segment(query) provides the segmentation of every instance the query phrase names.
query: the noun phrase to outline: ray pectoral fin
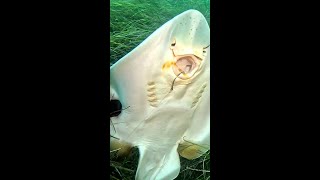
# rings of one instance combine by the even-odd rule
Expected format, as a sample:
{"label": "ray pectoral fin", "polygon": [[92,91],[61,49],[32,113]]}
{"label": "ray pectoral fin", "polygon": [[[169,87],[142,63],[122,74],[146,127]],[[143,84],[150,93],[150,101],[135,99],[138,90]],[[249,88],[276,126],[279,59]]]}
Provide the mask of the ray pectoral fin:
{"label": "ray pectoral fin", "polygon": [[148,179],[153,180],[171,180],[177,177],[179,173],[180,169],[180,164],[179,155],[177,152],[177,145],[174,146],[169,148],[165,148],[165,149],[161,147],[161,149],[155,148],[145,147],[139,147],[140,155],[139,160],[139,164],[136,175],[136,179],[139,180],[144,180]]}
{"label": "ray pectoral fin", "polygon": [[118,157],[123,157],[128,156],[132,149],[132,145],[131,145],[128,143],[115,139],[111,139],[110,142],[110,152],[115,152]]}
{"label": "ray pectoral fin", "polygon": [[187,159],[192,160],[197,158],[201,156],[205,153],[210,149],[209,146],[204,145],[200,145],[193,143],[185,141],[181,143],[180,143],[178,147],[178,151],[180,155],[181,156]]}
{"label": "ray pectoral fin", "polygon": [[196,95],[192,104],[190,108],[195,108],[193,116],[193,120],[188,129],[184,135],[180,144],[179,143],[178,151],[181,156],[188,159],[195,159],[199,157],[205,153],[210,149],[210,96],[210,82],[204,83]]}

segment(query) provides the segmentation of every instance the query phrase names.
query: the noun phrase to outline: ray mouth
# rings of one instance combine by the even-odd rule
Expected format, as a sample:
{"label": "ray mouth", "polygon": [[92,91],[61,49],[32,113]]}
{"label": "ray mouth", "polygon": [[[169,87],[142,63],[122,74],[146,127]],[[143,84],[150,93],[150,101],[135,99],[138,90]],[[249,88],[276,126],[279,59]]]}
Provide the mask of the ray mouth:
{"label": "ray mouth", "polygon": [[[174,66],[172,66],[172,69],[175,75],[184,80],[192,77],[198,68],[198,64],[199,59],[195,57],[196,56],[189,54],[191,55],[177,56],[176,58]],[[183,75],[180,75],[181,74]]]}

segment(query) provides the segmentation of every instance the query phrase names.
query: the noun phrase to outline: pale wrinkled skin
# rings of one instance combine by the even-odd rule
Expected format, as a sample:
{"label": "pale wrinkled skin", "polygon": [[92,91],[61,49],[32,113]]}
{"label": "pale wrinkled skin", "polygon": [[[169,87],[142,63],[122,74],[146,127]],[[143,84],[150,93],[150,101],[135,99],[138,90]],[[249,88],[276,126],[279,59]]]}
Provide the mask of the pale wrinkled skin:
{"label": "pale wrinkled skin", "polygon": [[[115,128],[110,124],[111,135],[121,140],[111,138],[111,144],[123,142],[139,148],[140,155],[136,178],[140,180],[149,179],[173,179],[178,176],[180,169],[179,154],[189,159],[194,159],[209,150],[210,140],[210,46],[210,29],[203,15],[195,10],[189,10],[172,19],[157,30],[131,52],[110,67],[110,98],[120,100],[124,109],[119,116],[110,118]],[[181,148],[183,144],[194,145],[193,148]],[[195,147],[197,152],[193,151]]]}

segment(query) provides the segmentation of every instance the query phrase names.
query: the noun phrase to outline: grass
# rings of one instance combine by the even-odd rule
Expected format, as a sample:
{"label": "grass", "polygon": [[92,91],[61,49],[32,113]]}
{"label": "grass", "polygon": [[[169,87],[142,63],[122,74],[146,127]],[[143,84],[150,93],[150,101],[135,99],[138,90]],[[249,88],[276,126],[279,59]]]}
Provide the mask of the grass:
{"label": "grass", "polygon": [[[181,168],[179,176],[175,179],[180,180],[185,180],[189,179],[196,180],[205,180],[210,179],[210,151],[209,151],[199,158],[195,160],[188,160],[181,157],[180,156]],[[128,180],[133,180],[135,176],[139,156],[138,149],[134,148],[131,154],[123,159],[120,160],[116,158],[116,151],[112,152],[110,152],[111,158],[110,164],[111,172],[110,177],[115,180],[119,179]]]}
{"label": "grass", "polygon": [[[137,46],[153,32],[163,24],[177,15],[189,9],[195,9],[201,12],[206,18],[210,26],[210,0],[162,0],[158,1],[150,0],[111,0],[110,5],[110,65],[117,61]],[[175,179],[185,180],[183,179],[203,180],[210,179],[210,151],[209,151],[199,158],[191,161],[180,157],[181,165],[180,175]],[[139,154],[137,148],[134,148],[131,154],[127,157],[120,160],[114,157],[116,152],[110,152],[111,157],[110,166],[111,170],[110,177],[112,179],[117,179],[130,180],[134,179],[138,162]]]}

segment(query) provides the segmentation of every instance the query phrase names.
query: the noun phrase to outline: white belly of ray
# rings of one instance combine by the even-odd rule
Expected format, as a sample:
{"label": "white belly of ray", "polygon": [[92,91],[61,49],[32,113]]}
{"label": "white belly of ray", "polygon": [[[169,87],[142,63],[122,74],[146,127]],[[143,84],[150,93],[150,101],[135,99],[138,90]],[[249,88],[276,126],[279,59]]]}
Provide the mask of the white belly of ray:
{"label": "white belly of ray", "polygon": [[189,10],[177,16],[162,26],[131,52],[110,67],[110,96],[120,101],[124,110],[116,117],[110,118],[114,126],[110,128],[112,136],[117,138],[111,138],[111,145],[124,143],[139,147],[140,155],[136,179],[173,179],[178,176],[180,168],[179,154],[183,157],[190,159],[197,158],[210,149],[210,46],[210,29],[204,17],[199,11]]}

